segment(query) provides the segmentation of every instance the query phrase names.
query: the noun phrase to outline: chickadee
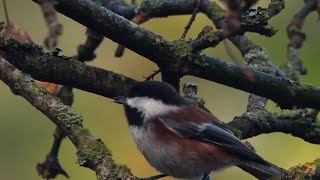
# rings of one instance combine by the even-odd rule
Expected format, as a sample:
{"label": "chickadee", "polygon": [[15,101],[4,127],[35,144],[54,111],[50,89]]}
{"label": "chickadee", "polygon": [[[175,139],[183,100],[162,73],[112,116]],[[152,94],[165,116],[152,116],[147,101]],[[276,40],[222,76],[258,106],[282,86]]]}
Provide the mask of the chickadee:
{"label": "chickadee", "polygon": [[149,179],[155,179],[167,176],[184,179],[200,179],[204,180],[209,179],[209,172],[216,171],[234,165],[246,165],[262,173],[272,176],[281,174],[282,170],[267,162],[250,148],[242,142],[224,125],[214,116],[210,113],[194,105],[187,101],[168,83],[156,81],[144,81],[131,88],[128,97],[119,97],[115,98],[115,102],[123,104],[125,108],[125,112],[131,133],[135,143],[147,161],[164,175],[155,176]]}

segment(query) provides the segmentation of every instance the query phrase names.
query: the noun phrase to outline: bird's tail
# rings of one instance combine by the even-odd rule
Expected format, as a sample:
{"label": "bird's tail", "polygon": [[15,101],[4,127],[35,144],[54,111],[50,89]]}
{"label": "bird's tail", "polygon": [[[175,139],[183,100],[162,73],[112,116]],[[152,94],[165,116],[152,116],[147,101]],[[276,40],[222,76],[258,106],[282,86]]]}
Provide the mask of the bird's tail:
{"label": "bird's tail", "polygon": [[249,161],[248,161],[243,164],[237,166],[254,176],[261,180],[270,179],[278,179],[278,178],[286,175],[286,171],[285,170],[274,165],[270,163],[260,163]]}

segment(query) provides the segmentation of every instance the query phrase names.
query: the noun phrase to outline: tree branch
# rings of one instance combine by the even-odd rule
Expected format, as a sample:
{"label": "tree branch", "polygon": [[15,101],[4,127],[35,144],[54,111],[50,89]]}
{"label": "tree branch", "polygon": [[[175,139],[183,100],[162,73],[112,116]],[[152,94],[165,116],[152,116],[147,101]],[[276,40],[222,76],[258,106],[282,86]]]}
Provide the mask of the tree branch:
{"label": "tree branch", "polygon": [[223,40],[227,38],[233,37],[237,35],[242,35],[246,32],[255,32],[261,34],[261,35],[270,36],[274,35],[277,32],[271,28],[266,27],[267,23],[267,21],[271,18],[268,13],[268,9],[259,9],[255,10],[252,10],[243,15],[242,16],[241,20],[240,25],[237,29],[231,31],[228,27],[224,27],[224,28],[217,31],[212,31],[201,37],[190,44],[194,52],[195,51],[199,51],[205,49],[209,47],[215,46],[221,42]]}
{"label": "tree branch", "polygon": [[88,129],[84,128],[82,122],[83,120],[81,116],[77,114],[69,107],[60,102],[59,99],[47,93],[46,90],[35,84],[30,76],[22,73],[2,58],[0,61],[0,77],[11,89],[13,93],[22,97],[44,114],[54,123],[63,130],[75,146],[77,148],[78,162],[81,166],[87,167],[95,171],[98,180],[113,179],[137,179],[127,168],[118,165],[113,162],[110,152],[100,139],[98,139],[91,135]]}
{"label": "tree branch", "polygon": [[[132,79],[112,72],[89,66],[66,57],[56,56],[44,53],[41,48],[29,42],[22,43],[12,39],[8,40],[0,39],[0,55],[25,72],[32,75],[35,79],[52,82],[59,84],[69,85],[83,90],[111,98],[118,95],[125,95],[129,89],[136,81]],[[183,70],[183,75],[191,75],[210,80],[252,93],[258,95],[263,96],[276,102],[283,108],[302,107],[309,107],[317,109],[320,107],[320,89],[294,82],[282,77],[278,77],[236,65],[214,58],[206,56],[199,56],[200,60],[192,59],[192,63],[184,65]],[[124,86],[125,83],[129,86]]]}
{"label": "tree branch", "polygon": [[[255,82],[244,76],[244,72],[248,72],[241,67],[205,56],[201,56],[191,53],[192,50],[186,41],[177,41],[174,43],[167,41],[161,37],[136,25],[129,21],[87,0],[57,0],[57,10],[79,22],[91,27],[95,27],[100,30],[104,30],[103,34],[113,40],[148,58],[158,64],[166,63],[175,66],[177,75],[193,75],[202,78],[220,83],[239,89],[258,95],[266,97],[278,103],[280,107],[284,108],[303,107],[301,106],[316,108],[320,107],[320,101],[319,89],[308,86],[301,86],[284,79],[249,70],[250,74],[254,74]],[[228,79],[223,76],[215,76],[222,73],[220,71],[227,72]],[[162,61],[170,59],[170,62]],[[220,68],[214,68],[216,64]],[[279,89],[275,93],[274,89]],[[41,0],[33,0],[38,2]],[[281,94],[276,95],[277,92]],[[135,44],[141,44],[138,46]]]}
{"label": "tree branch", "polygon": [[310,116],[309,114],[301,111],[286,112],[274,113],[270,113],[263,109],[254,111],[243,114],[241,117],[236,117],[230,122],[228,124],[233,130],[237,135],[240,139],[245,139],[266,133],[279,132],[287,133],[300,138],[308,142],[316,144],[320,144],[320,120]]}
{"label": "tree branch", "polygon": [[[101,27],[109,27],[102,22],[106,20],[113,25],[115,25],[110,34],[104,33],[105,35],[113,40],[128,43],[132,40],[133,41],[147,42],[152,50],[155,46],[162,48],[159,50],[153,50],[153,52],[163,55],[157,58],[150,53],[146,53],[137,48],[133,49],[144,56],[149,58],[159,65],[165,65],[173,69],[173,73],[179,77],[189,74],[194,75],[210,80],[251,92],[259,93],[274,100],[283,108],[301,107],[305,106],[312,107],[319,107],[319,89],[307,86],[303,86],[297,83],[284,78],[265,74],[254,70],[248,69],[233,65],[212,57],[192,53],[192,48],[190,48],[190,42],[184,41],[180,41],[170,42],[152,33],[127,22],[106,10],[100,11],[93,17],[92,16],[94,9],[87,14],[78,16],[73,14],[79,10],[77,6],[70,10],[70,16],[89,26],[101,23]],[[136,83],[136,81],[121,75],[84,65],[66,57],[62,57],[52,54],[46,54],[38,47],[32,45],[27,43],[17,43],[11,40],[7,41],[0,39],[0,55],[4,55],[10,62],[14,63],[17,67],[22,69],[36,77],[53,80],[53,82],[64,82],[84,90],[102,95],[106,97],[112,97],[116,95],[125,95],[129,87]],[[244,115],[240,118],[242,123],[243,118],[250,122],[251,127],[257,129],[258,133],[269,133],[268,128],[278,129],[283,132],[292,134],[313,143],[319,143],[319,123],[313,118],[303,114],[273,114],[266,112],[261,112],[257,113],[257,120],[261,115],[269,121],[264,122],[265,119],[253,123],[256,115],[254,111],[253,113]],[[271,17],[280,12],[282,8],[278,3],[284,2],[280,0],[272,0],[269,6],[275,8],[267,11]],[[65,0],[58,0],[58,5],[56,6],[61,8],[63,12],[68,14],[67,9],[73,2],[68,2]],[[124,39],[129,37],[120,37],[124,31],[136,32],[128,42]],[[123,13],[130,13],[134,8],[129,8],[123,3],[119,11]],[[91,5],[85,0],[79,0],[78,4],[80,8]],[[68,75],[70,69],[73,76],[69,79],[63,80],[63,75]],[[226,73],[227,77],[214,77],[220,73]],[[51,77],[49,76],[59,71],[59,77]],[[237,118],[229,124],[234,124],[239,125]],[[109,83],[112,83],[104,90],[98,87],[103,87]],[[88,22],[90,18],[97,19],[97,22]],[[242,131],[240,127],[236,127],[234,132]],[[296,133],[292,133],[287,127],[295,129]],[[182,14],[187,12],[186,9],[177,12]],[[115,31],[116,27],[122,30],[118,33]],[[260,89],[266,85],[263,83],[267,83],[267,89]],[[301,118],[302,122],[293,120],[297,118]],[[85,84],[93,85],[93,87],[85,87]],[[312,129],[311,133],[305,133],[308,129]],[[140,34],[148,36],[141,39]],[[23,58],[19,53],[28,56]],[[61,71],[56,69],[60,67],[64,68]],[[76,76],[84,73],[83,77]],[[106,83],[103,79],[108,76]],[[147,0],[143,2],[153,4]],[[183,0],[172,1],[175,2],[182,2]],[[123,80],[119,83],[116,83],[119,79]],[[97,79],[96,83],[90,82]],[[249,48],[248,52],[255,48]],[[181,64],[181,68],[175,68]],[[128,82],[130,85],[123,85]],[[281,118],[283,121],[276,121]],[[174,61],[169,63],[169,59]],[[290,118],[290,122],[285,120]],[[235,43],[240,40],[234,40]],[[169,1],[163,0],[164,3]],[[33,0],[40,2],[41,0]],[[23,60],[22,64],[19,60]],[[307,124],[300,124],[303,122]]]}
{"label": "tree branch", "polygon": [[282,68],[287,72],[291,79],[298,80],[299,78],[298,73],[301,74],[306,74],[307,70],[304,66],[302,61],[299,57],[299,54],[304,41],[306,39],[306,35],[302,30],[305,18],[313,11],[316,10],[316,4],[317,4],[315,0],[310,0],[305,2],[303,6],[294,16],[290,23],[287,27],[287,33],[289,40],[289,42],[287,46],[287,54],[286,61]]}
{"label": "tree branch", "polygon": [[129,88],[137,82],[132,79],[113,72],[90,66],[68,57],[62,56],[56,56],[51,53],[44,53],[42,48],[30,42],[26,42],[22,43],[12,39],[10,40],[5,40],[0,38],[0,54],[8,61],[15,65],[23,71],[29,74],[34,78],[40,80],[44,80],[52,82],[60,82],[56,84],[67,85],[86,91],[90,92],[110,98],[120,95],[126,95]]}

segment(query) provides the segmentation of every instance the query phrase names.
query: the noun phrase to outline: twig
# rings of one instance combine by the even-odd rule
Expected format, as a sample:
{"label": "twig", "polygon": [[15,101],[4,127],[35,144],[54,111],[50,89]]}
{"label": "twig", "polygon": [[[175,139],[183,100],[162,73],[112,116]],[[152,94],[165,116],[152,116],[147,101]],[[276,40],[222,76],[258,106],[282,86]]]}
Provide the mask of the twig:
{"label": "twig", "polygon": [[186,26],[184,31],[180,39],[185,39],[186,36],[192,24],[195,19],[199,9],[203,1],[204,0],[199,0],[195,8],[194,9],[194,10],[190,19],[187,25]]}
{"label": "twig", "polygon": [[54,8],[53,1],[51,0],[44,0],[40,5],[45,20],[47,24],[47,26],[49,30],[47,37],[44,40],[44,44],[47,49],[51,50],[55,48],[57,46],[58,42],[58,38],[62,33],[63,26],[62,25],[58,20],[57,13]]}
{"label": "twig", "polygon": [[36,168],[38,173],[38,174],[42,176],[42,178],[48,179],[52,179],[56,177],[56,176],[60,174],[65,176],[65,177],[69,178],[69,176],[67,173],[61,166],[58,159],[58,154],[62,141],[65,137],[66,136],[62,130],[59,128],[57,126],[54,132],[54,141],[52,145],[51,149],[49,153],[46,157],[46,158],[42,163],[38,163]]}
{"label": "twig", "polygon": [[4,10],[7,24],[8,23],[10,23],[9,17],[6,4],[6,0],[3,0],[3,4],[4,8],[3,6]]}
{"label": "twig", "polygon": [[306,35],[302,30],[305,19],[312,11],[316,10],[316,0],[311,0],[309,1],[305,1],[304,6],[295,14],[290,23],[287,27],[287,33],[289,40],[289,42],[287,46],[287,55],[286,60],[283,66],[282,67],[284,71],[288,74],[290,78],[294,80],[298,80],[299,78],[298,74],[304,75],[307,73],[307,69],[304,67],[303,62],[300,58],[299,55],[300,51],[305,39],[306,39]]}
{"label": "twig", "polygon": [[161,72],[161,70],[159,69],[157,70],[155,70],[152,74],[147,77],[145,77],[146,82],[147,81],[149,80],[153,80],[153,79],[157,74]]}
{"label": "twig", "polygon": [[[47,179],[55,178],[57,175],[61,174],[68,178],[69,178],[69,176],[65,170],[64,170],[60,164],[58,157],[58,155],[62,141],[66,136],[64,132],[58,127],[56,127],[53,134],[54,139],[52,144],[51,149],[46,158],[42,163],[38,163],[37,168],[38,174]],[[71,106],[73,104],[74,96],[72,89],[72,87],[67,86],[63,86],[56,95],[62,102],[65,105]]]}
{"label": "twig", "polygon": [[[289,78],[293,79],[294,80],[299,81],[299,75],[297,74],[305,75],[307,74],[307,70],[303,63],[302,59],[299,56],[302,47],[305,40],[307,36],[302,30],[304,22],[306,18],[312,11],[316,11],[317,9],[317,0],[311,0],[309,1],[305,1],[303,7],[295,14],[290,23],[287,27],[287,33],[289,40],[289,42],[287,46],[287,54],[286,59],[284,64],[281,68],[285,71]],[[313,109],[309,114],[311,117],[316,118],[319,112],[319,109]]]}

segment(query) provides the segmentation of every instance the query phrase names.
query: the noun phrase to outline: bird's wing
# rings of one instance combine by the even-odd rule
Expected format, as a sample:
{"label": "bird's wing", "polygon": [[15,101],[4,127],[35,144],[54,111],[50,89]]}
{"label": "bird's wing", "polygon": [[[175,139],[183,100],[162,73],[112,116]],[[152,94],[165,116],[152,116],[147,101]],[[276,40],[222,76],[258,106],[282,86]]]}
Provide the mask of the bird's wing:
{"label": "bird's wing", "polygon": [[202,120],[196,119],[191,119],[195,117],[191,111],[184,111],[184,119],[177,119],[177,116],[173,116],[169,114],[161,117],[160,120],[170,129],[177,133],[182,137],[197,140],[205,143],[212,144],[220,146],[224,148],[231,153],[242,159],[265,164],[269,164],[245,144],[238,139],[226,126],[221,123],[216,119],[211,120],[209,119],[205,120],[204,118],[215,118],[214,116],[210,116],[208,112],[199,110],[199,111],[195,113],[197,118],[202,118]]}

